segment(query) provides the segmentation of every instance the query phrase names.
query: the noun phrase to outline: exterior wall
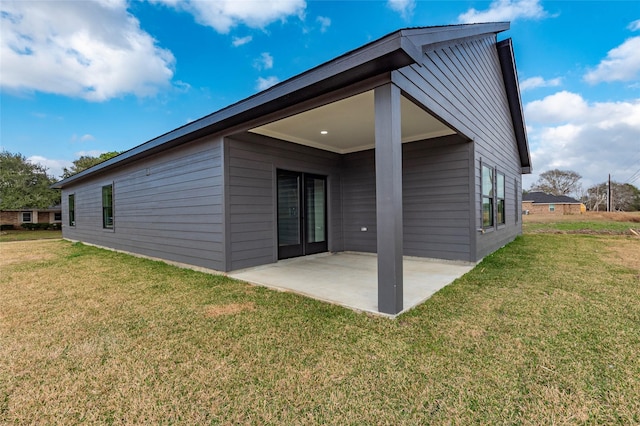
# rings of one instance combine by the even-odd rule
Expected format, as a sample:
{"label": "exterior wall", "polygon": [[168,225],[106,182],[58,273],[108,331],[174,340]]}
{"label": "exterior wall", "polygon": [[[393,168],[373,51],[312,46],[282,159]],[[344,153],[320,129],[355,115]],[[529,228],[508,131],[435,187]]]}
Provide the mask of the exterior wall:
{"label": "exterior wall", "polygon": [[[396,72],[392,78],[413,97],[474,142],[474,191],[470,199],[469,209],[475,214],[475,260],[478,260],[514,239],[521,231],[521,195],[521,167],[504,83],[494,36],[468,40],[462,43],[439,46],[425,53],[424,66],[411,65]],[[481,202],[481,167],[483,163],[505,174],[505,200],[506,224],[482,231]]]}
{"label": "exterior wall", "polygon": [[[222,143],[221,139],[205,138],[198,141],[163,152],[65,188],[62,193],[63,225],[63,237],[111,248],[218,270],[224,269],[224,242],[222,204],[223,197],[222,164]],[[102,185],[113,184],[114,229],[102,229]],[[70,226],[68,199],[69,194],[75,194],[75,226]]]}
{"label": "exterior wall", "polygon": [[44,211],[25,209],[26,210],[6,211],[0,211],[0,224],[5,225],[13,225],[15,228],[19,228],[22,223],[22,212],[31,212],[32,215],[30,223],[60,223],[60,220],[55,220],[55,215],[56,211]]}
{"label": "exterior wall", "polygon": [[328,242],[330,251],[343,251],[340,161],[340,155],[317,149],[277,140],[254,134],[243,134],[225,139],[225,176],[227,232],[227,261],[226,270],[235,270],[270,263],[277,261],[277,254],[276,169],[282,169],[328,176]]}
{"label": "exterior wall", "polygon": [[551,204],[547,203],[543,203],[523,202],[522,207],[523,211],[528,210],[529,214],[542,214],[561,215],[565,215],[582,214],[582,204],[571,204],[553,203],[554,209],[552,212],[550,209]]}
{"label": "exterior wall", "polygon": [[[470,230],[469,193],[470,145],[456,135],[442,138],[403,144],[403,213],[404,255],[468,261],[472,258]],[[369,252],[376,252],[375,152],[369,150],[345,155],[343,177],[344,241],[345,250]],[[362,227],[366,227],[368,231],[361,231]]]}
{"label": "exterior wall", "polygon": [[[377,248],[376,215],[376,187],[375,164],[375,151],[372,149],[344,155],[343,164],[343,189],[342,196],[343,212],[344,250],[349,251],[367,252],[375,253]],[[366,231],[361,230],[366,227]]]}
{"label": "exterior wall", "polygon": [[0,211],[0,224],[5,225],[12,225],[15,227],[19,227],[21,223],[21,212],[13,211]]}

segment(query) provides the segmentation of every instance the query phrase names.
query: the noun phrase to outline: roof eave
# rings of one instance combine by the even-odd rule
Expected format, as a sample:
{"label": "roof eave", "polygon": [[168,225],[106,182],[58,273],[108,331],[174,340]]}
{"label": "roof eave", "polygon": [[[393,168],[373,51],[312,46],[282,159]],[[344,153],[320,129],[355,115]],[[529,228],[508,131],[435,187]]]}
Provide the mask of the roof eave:
{"label": "roof eave", "polygon": [[522,174],[528,174],[532,172],[532,167],[531,160],[521,99],[513,51],[512,40],[509,38],[497,43],[497,48],[504,80],[508,103],[514,128],[514,132],[519,152]]}
{"label": "roof eave", "polygon": [[130,163],[141,156],[151,154],[225,129],[321,95],[364,79],[415,63],[421,59],[421,51],[402,35],[400,30],[389,35],[291,78],[266,90],[151,140],[106,161],[53,184],[50,188],[61,189],[72,183],[92,176],[99,172]]}
{"label": "roof eave", "polygon": [[488,23],[480,23],[440,26],[424,28],[406,29],[401,32],[406,36],[416,45],[421,47],[470,37],[474,37],[486,34],[496,34],[507,30],[511,27],[509,22],[490,22]]}

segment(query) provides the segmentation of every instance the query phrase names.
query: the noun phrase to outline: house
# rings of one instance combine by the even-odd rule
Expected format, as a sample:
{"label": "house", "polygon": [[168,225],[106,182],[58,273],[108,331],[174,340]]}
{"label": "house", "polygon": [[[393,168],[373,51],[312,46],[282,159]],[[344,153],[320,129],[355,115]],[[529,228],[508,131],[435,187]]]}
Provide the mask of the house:
{"label": "house", "polygon": [[24,223],[38,223],[43,224],[47,223],[52,224],[61,224],[62,220],[62,209],[60,204],[49,208],[43,209],[23,208],[25,209],[9,209],[0,211],[0,223],[3,227],[10,226],[14,228],[19,228]]}
{"label": "house", "polygon": [[286,258],[324,252],[348,251],[377,253],[378,311],[393,314],[403,310],[403,255],[476,262],[521,234],[521,175],[532,170],[511,40],[497,41],[497,34],[509,29],[509,23],[475,24],[401,29],[221,110],[169,132],[53,185],[62,190],[64,238],[225,272],[273,263]]}
{"label": "house", "polygon": [[554,214],[558,215],[575,214],[583,214],[586,210],[586,206],[578,200],[564,195],[559,196],[543,193],[545,192],[529,192],[523,195],[522,206],[523,214]]}

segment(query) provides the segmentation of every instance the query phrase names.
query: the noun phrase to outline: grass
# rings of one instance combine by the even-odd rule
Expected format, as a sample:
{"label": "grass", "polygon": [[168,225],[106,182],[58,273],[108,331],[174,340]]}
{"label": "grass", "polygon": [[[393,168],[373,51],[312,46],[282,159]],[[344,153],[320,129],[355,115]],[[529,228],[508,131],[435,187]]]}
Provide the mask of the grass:
{"label": "grass", "polygon": [[0,242],[19,241],[37,240],[44,239],[62,239],[62,231],[58,230],[57,231],[47,230],[8,230],[6,231],[0,231]]}
{"label": "grass", "polygon": [[35,241],[0,245],[0,424],[144,423],[227,424],[635,424],[640,422],[640,244],[638,237],[569,234],[529,234],[488,257],[471,272],[439,292],[422,305],[394,321],[358,313],[296,295],[255,287],[223,277],[183,270],[160,263],[64,241]]}
{"label": "grass", "polygon": [[526,233],[568,233],[591,234],[632,235],[631,229],[636,231],[640,230],[640,212],[634,212],[630,213],[622,212],[589,212],[579,215],[569,215],[539,214],[523,216],[523,231]]}

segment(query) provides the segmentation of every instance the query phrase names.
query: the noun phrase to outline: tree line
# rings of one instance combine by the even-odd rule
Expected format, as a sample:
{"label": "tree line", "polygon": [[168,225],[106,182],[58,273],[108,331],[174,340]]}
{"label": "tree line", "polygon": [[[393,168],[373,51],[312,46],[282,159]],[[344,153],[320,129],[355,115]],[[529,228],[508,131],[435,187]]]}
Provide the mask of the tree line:
{"label": "tree line", "polygon": [[[532,185],[528,192],[538,191],[558,196],[563,195],[572,197],[585,204],[587,210],[594,211],[606,211],[608,198],[608,180],[585,189],[581,185],[582,176],[575,171],[567,170],[553,169],[540,174],[538,180]],[[611,181],[611,192],[610,194],[612,211],[640,211],[640,189],[629,183],[623,183]]]}
{"label": "tree line", "polygon": [[21,154],[2,151],[0,155],[0,210],[31,208],[48,208],[60,204],[60,191],[49,188],[57,181],[72,176],[86,169],[109,159],[121,153],[119,152],[107,152],[96,157],[90,156],[82,156],[73,162],[71,168],[63,168],[63,173],[59,178],[49,175],[47,170],[44,166],[30,162]]}

